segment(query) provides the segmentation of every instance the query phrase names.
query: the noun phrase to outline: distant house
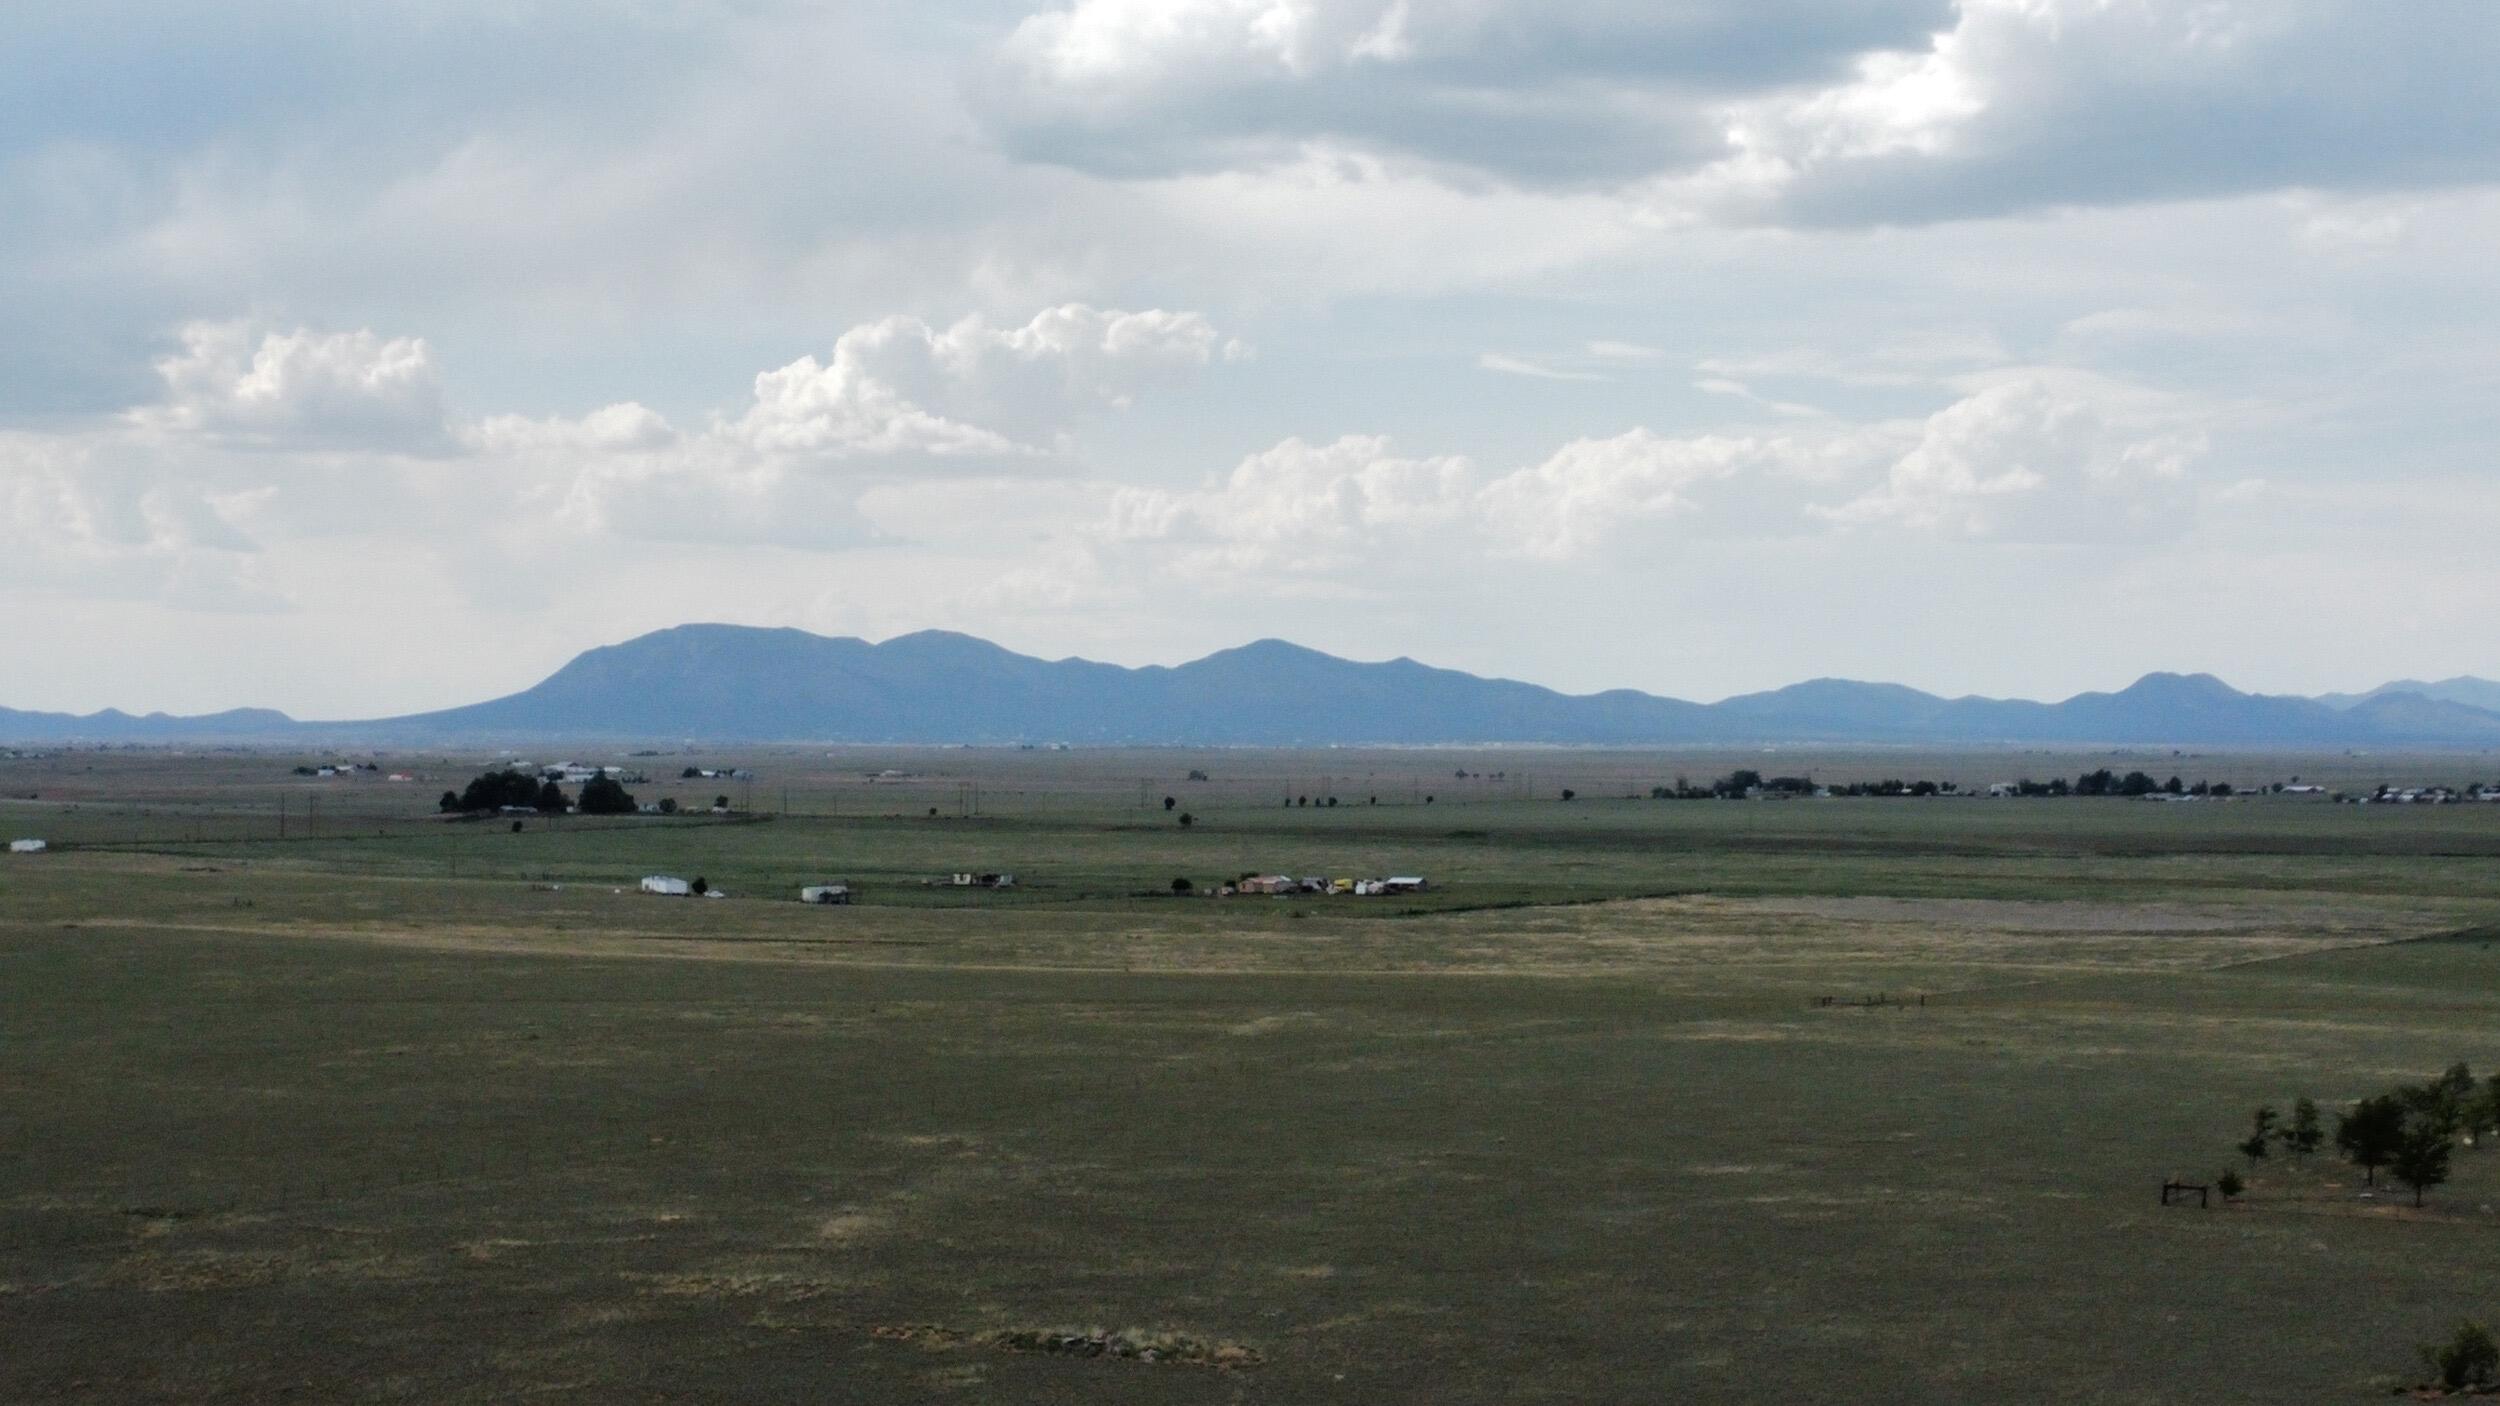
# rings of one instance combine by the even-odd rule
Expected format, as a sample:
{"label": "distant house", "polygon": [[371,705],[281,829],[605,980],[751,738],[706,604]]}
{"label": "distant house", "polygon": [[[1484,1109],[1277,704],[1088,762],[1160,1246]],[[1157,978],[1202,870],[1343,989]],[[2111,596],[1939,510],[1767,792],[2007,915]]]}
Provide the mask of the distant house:
{"label": "distant house", "polygon": [[800,891],[800,901],[811,904],[836,905],[849,905],[853,899],[850,887],[845,884],[819,884],[802,887]]}
{"label": "distant house", "polygon": [[692,890],[688,881],[671,876],[645,876],[640,882],[641,893],[662,896],[691,896]]}
{"label": "distant house", "polygon": [[8,848],[11,854],[36,854],[45,852],[48,848],[47,841],[37,838],[21,838],[10,841]]}
{"label": "distant house", "polygon": [[1428,889],[1428,881],[1422,876],[1393,876],[1381,881],[1381,892],[1390,894],[1420,892]]}

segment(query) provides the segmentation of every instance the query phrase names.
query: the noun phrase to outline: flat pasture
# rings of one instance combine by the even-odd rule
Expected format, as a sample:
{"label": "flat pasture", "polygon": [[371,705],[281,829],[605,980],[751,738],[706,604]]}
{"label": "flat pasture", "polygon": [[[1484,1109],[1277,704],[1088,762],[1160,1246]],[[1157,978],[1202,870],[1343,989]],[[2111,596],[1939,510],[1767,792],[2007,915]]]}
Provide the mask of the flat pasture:
{"label": "flat pasture", "polygon": [[[426,813],[474,760],[383,759],[427,782],[303,782],[289,757],[71,753],[0,763],[0,828],[56,838],[57,852],[0,863],[0,1401],[1244,1401],[2355,1401],[2379,1396],[2457,1316],[2500,1314],[2500,1152],[2467,1149],[2422,1212],[2328,1158],[2258,1163],[2242,1205],[2163,1208],[2158,1183],[2219,1172],[2257,1102],[2344,1101],[2458,1061],[2500,1061],[2500,807],[1943,801],[1649,802],[1640,776],[1705,775],[1726,759],[1520,754],[1581,796],[1445,790],[1424,774],[1524,769],[1506,756],[1023,753],[763,758],[733,817],[450,823]],[[1415,898],[1174,898],[1168,888],[1251,872],[1425,873],[1435,888]],[[643,872],[702,873],[733,898],[666,901],[632,892]],[[859,882],[861,906],[818,910],[788,899],[818,877]],[[1302,776],[1337,787],[1336,809],[1252,800]],[[997,894],[922,883],[967,867],[1020,875]],[[2461,781],[2488,758],[2386,762]],[[1149,1355],[1087,1354],[1096,1330],[1159,1346]],[[2011,762],[1932,758],[1984,783]]]}

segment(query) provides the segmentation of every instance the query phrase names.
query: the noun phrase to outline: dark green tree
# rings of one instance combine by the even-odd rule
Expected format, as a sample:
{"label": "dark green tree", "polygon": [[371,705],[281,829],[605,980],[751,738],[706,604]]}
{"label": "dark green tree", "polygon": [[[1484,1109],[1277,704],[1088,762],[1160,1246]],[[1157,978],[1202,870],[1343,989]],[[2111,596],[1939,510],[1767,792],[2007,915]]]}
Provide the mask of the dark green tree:
{"label": "dark green tree", "polygon": [[2464,1129],[2476,1088],[2469,1066],[2459,1062],[2425,1084],[2401,1088],[2396,1094],[2411,1114],[2429,1123],[2445,1137],[2453,1139]]}
{"label": "dark green tree", "polygon": [[515,769],[508,768],[483,774],[469,782],[458,799],[458,810],[471,813],[493,811],[509,806],[537,809],[541,793],[541,784],[538,779]]}
{"label": "dark green tree", "polygon": [[2374,1185],[2377,1168],[2390,1164],[2405,1131],[2406,1111],[2403,1102],[2394,1095],[2383,1094],[2360,1100],[2346,1113],[2339,1116],[2334,1136],[2337,1149],[2349,1160],[2364,1170],[2366,1183]]}
{"label": "dark green tree", "polygon": [[2237,1146],[2237,1150],[2252,1161],[2265,1159],[2269,1154],[2269,1146],[2273,1139],[2278,1117],[2276,1109],[2270,1105],[2262,1105],[2254,1111],[2252,1134]]}
{"label": "dark green tree", "polygon": [[579,809],[583,814],[600,815],[633,814],[637,808],[636,800],[617,779],[603,775],[585,782],[579,797]]}
{"label": "dark green tree", "polygon": [[2417,1117],[2406,1120],[2394,1148],[2388,1165],[2392,1176],[2414,1192],[2416,1207],[2422,1206],[2426,1189],[2445,1183],[2449,1178],[2454,1142],[2429,1120]]}
{"label": "dark green tree", "polygon": [[1167,812],[1173,811],[1177,805],[1177,801],[1176,797],[1167,795],[1163,800],[1163,809]]}
{"label": "dark green tree", "polygon": [[447,790],[442,793],[438,803],[438,811],[446,814],[457,813],[463,809],[459,793]]}
{"label": "dark green tree", "polygon": [[539,787],[533,803],[541,813],[563,813],[570,803],[560,785],[554,779],[547,779]]}
{"label": "dark green tree", "polygon": [[2314,1100],[2304,1097],[2295,1100],[2290,1124],[2276,1134],[2295,1159],[2315,1153],[2323,1142],[2324,1136],[2318,1107]]}

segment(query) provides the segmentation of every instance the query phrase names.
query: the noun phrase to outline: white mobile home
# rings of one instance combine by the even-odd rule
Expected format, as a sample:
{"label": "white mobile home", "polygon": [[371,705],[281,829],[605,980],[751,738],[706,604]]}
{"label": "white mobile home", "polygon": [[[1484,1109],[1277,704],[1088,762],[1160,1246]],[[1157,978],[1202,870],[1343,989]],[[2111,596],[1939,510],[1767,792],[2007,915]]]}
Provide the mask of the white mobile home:
{"label": "white mobile home", "polygon": [[639,884],[642,893],[663,896],[691,896],[692,890],[688,881],[675,876],[645,876]]}
{"label": "white mobile home", "polygon": [[8,847],[10,854],[36,854],[45,852],[48,846],[46,841],[36,838],[22,838],[11,841]]}
{"label": "white mobile home", "polygon": [[800,891],[801,901],[810,904],[847,905],[851,902],[851,890],[847,884],[819,884],[802,887]]}

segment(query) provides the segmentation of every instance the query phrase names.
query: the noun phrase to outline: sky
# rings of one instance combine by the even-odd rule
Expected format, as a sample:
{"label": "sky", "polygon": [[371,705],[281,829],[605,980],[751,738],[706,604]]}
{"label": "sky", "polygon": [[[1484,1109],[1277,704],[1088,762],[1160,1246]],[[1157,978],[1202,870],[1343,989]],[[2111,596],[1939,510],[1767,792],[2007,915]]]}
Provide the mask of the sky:
{"label": "sky", "polygon": [[1589,690],[1622,686],[1702,700],[1828,675],[2045,699],[2178,668],[2277,693],[2500,669],[2500,102],[2500,4],[2301,0],[778,0],[96,0],[0,12],[0,705],[374,717],[515,691],[587,647],[694,620],[867,636],[955,628],[1040,656],[1171,664],[1264,636]]}

